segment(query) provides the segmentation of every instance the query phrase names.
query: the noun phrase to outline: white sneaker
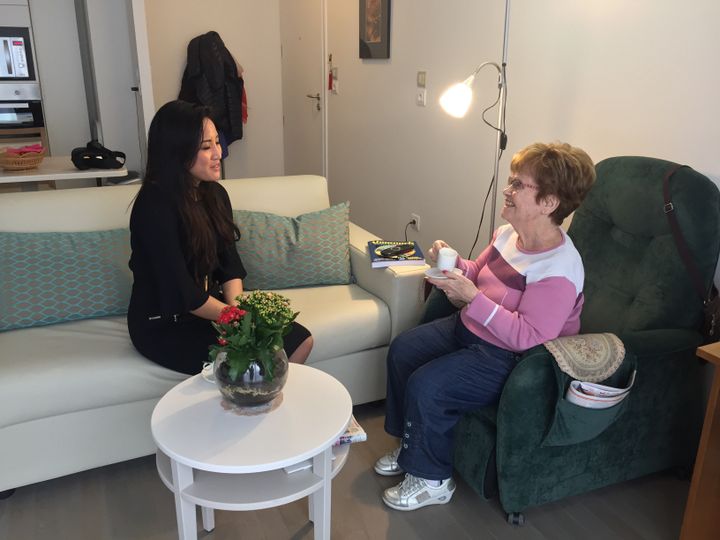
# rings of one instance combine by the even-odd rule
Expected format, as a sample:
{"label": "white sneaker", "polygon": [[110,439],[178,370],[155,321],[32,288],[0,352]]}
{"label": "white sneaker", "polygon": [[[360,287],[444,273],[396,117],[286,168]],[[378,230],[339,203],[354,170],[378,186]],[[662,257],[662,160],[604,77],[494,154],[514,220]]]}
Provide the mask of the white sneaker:
{"label": "white sneaker", "polygon": [[397,461],[401,449],[399,446],[398,448],[378,459],[374,467],[376,473],[383,476],[393,476],[403,474],[404,471],[401,469]]}
{"label": "white sneaker", "polygon": [[396,486],[386,489],[383,494],[383,502],[390,507],[402,511],[411,511],[428,505],[443,504],[449,503],[457,486],[452,478],[444,479],[438,487],[429,486],[426,480],[412,475],[408,473],[403,481]]}

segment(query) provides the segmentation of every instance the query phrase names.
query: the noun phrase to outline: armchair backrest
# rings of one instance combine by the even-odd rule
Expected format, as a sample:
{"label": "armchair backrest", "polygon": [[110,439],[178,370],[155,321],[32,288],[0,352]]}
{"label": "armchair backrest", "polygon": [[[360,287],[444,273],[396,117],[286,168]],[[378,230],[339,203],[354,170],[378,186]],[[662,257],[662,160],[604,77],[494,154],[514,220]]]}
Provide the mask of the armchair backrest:
{"label": "armchair backrest", "polygon": [[[599,162],[596,167],[597,180],[584,202],[576,212],[568,232],[583,258],[586,276],[584,289],[585,301],[581,319],[582,332],[621,332],[668,328],[697,328],[702,314],[702,302],[692,285],[689,275],[676,247],[664,210],[662,182],[672,162],[646,157],[614,157]],[[720,250],[720,193],[712,180],[689,168],[682,168],[675,173],[670,182],[671,196],[679,226],[708,288],[713,278]]]}

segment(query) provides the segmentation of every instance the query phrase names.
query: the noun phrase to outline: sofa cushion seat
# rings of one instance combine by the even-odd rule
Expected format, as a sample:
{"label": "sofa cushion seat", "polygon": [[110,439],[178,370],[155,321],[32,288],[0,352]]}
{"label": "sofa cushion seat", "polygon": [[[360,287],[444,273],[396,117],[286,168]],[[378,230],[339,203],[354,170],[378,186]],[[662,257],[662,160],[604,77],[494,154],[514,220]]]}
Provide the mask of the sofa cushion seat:
{"label": "sofa cushion seat", "polygon": [[[0,379],[0,427],[66,413],[160,397],[187,376],[154,364],[136,352],[129,338],[125,316],[84,320],[0,333],[0,349],[3,353],[0,363],[3,375]],[[341,285],[277,291],[291,298],[292,309],[301,312],[299,320],[313,332],[317,343],[307,364],[387,345],[390,338],[389,312],[386,304],[356,285]],[[28,385],[34,386],[31,393]]]}
{"label": "sofa cushion seat", "polygon": [[125,316],[117,316],[77,321],[0,333],[0,368],[3,374],[0,378],[0,427],[62,414],[160,397],[187,376],[164,368],[146,359],[136,352],[129,338]]}
{"label": "sofa cushion seat", "polygon": [[357,285],[335,285],[319,287],[284,289],[275,291],[290,298],[292,311],[299,311],[298,322],[304,325],[313,333],[315,344],[307,363],[312,366],[313,363],[387,345],[390,341],[390,314],[386,304]]}

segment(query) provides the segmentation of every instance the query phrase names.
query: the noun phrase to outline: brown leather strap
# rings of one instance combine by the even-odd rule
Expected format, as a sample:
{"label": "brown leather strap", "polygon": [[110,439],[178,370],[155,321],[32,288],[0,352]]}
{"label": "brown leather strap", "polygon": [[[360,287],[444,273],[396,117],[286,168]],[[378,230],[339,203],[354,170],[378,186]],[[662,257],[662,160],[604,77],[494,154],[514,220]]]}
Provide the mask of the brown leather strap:
{"label": "brown leather strap", "polygon": [[669,183],[670,179],[677,170],[688,165],[672,164],[666,173],[663,180],[663,185],[664,205],[663,210],[667,217],[679,254],[687,269],[697,293],[704,302],[708,299],[705,290],[701,276],[693,257],[682,235],[675,213],[675,209],[670,196],[670,187]]}

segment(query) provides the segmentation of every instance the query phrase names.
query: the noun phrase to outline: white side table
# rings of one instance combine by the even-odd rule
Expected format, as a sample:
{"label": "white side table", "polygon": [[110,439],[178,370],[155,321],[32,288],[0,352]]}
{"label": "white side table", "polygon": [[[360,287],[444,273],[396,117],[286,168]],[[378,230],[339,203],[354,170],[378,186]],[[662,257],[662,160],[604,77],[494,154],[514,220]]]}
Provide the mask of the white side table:
{"label": "white side table", "polygon": [[[290,371],[280,404],[269,412],[255,416],[243,416],[222,407],[219,390],[199,375],[190,378],[171,389],[158,403],[153,412],[151,422],[152,433],[157,446],[157,467],[162,481],[175,495],[179,539],[197,539],[196,505],[202,507],[203,526],[207,532],[214,528],[214,509],[231,510],[256,510],[285,504],[310,495],[309,508],[315,539],[330,539],[330,518],[331,480],[342,468],[347,458],[349,444],[336,448],[334,461],[332,445],[344,431],[352,415],[352,401],[345,387],[331,376],[321,371],[304,365],[290,364]],[[312,468],[287,474],[283,468],[310,459]]]}

